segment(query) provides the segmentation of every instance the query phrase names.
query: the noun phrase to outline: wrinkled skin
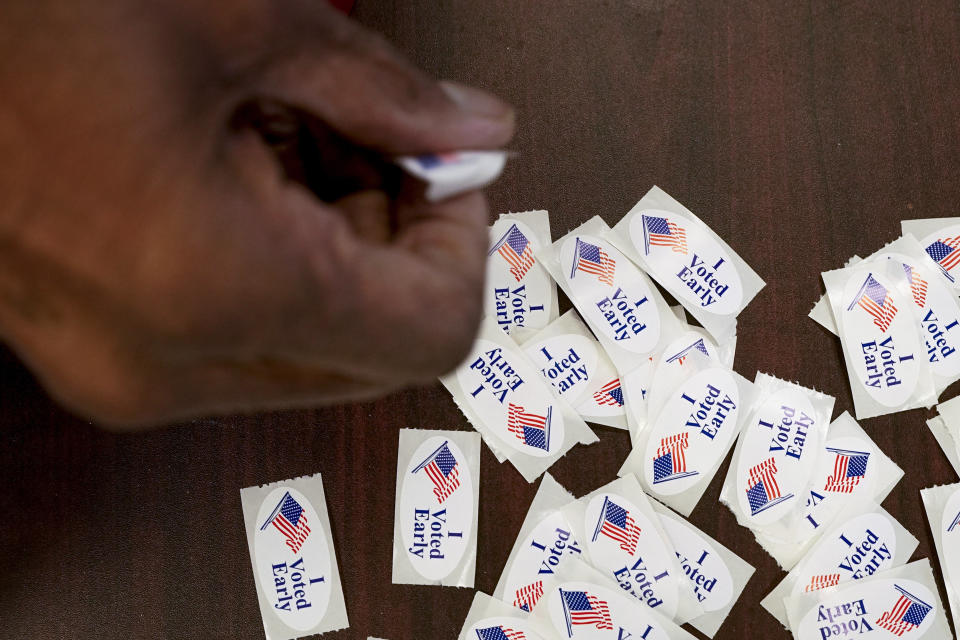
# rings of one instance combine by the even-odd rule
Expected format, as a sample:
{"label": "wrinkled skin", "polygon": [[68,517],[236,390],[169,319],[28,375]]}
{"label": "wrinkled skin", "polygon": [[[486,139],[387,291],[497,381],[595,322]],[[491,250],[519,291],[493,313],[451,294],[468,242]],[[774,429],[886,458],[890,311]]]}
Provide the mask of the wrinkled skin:
{"label": "wrinkled skin", "polygon": [[[0,147],[5,162],[0,177],[0,334],[60,402],[109,426],[138,427],[199,414],[318,404],[370,397],[442,374],[464,358],[480,317],[487,208],[481,193],[473,192],[439,203],[426,203],[407,179],[388,190],[382,164],[363,159],[435,151],[502,147],[512,137],[513,113],[507,105],[478,90],[432,80],[408,64],[382,40],[315,0],[242,0],[231,2],[107,0],[94,3],[16,0],[0,8]],[[306,171],[322,183],[324,167],[290,169],[284,138],[292,131],[329,131],[339,146],[362,149],[354,187],[324,201],[289,175]],[[265,114],[272,136],[250,123]],[[322,152],[327,139],[319,132],[313,142]],[[257,118],[238,117],[253,103]]]}

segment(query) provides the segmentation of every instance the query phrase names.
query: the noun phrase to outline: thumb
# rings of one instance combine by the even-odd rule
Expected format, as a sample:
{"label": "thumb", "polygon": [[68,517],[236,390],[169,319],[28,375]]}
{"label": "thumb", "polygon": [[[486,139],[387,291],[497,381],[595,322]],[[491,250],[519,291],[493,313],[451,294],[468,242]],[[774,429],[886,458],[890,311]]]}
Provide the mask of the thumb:
{"label": "thumb", "polygon": [[450,82],[438,82],[414,67],[380,37],[328,8],[321,2],[302,10],[307,16],[293,15],[282,33],[275,36],[276,46],[269,50],[252,81],[257,97],[275,100],[307,111],[355,144],[393,155],[469,149],[502,148],[514,134],[514,112],[510,106],[485,91]]}

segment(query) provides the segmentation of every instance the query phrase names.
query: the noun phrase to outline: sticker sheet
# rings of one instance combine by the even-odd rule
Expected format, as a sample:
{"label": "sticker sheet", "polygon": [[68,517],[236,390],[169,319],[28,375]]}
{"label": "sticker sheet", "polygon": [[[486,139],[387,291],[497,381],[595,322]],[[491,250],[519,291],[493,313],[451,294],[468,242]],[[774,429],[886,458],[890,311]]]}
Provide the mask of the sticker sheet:
{"label": "sticker sheet", "polygon": [[480,469],[480,435],[472,432],[400,429],[399,437],[396,488],[392,582],[396,584],[420,584],[465,587],[473,587],[476,562]]}
{"label": "sticker sheet", "polygon": [[539,249],[552,243],[548,212],[540,210],[501,215],[490,228],[490,243],[487,256],[484,303],[484,311],[487,316],[495,318],[497,325],[505,332],[519,338],[517,331],[538,331],[559,317],[556,285],[546,270],[538,263],[535,254]]}
{"label": "sticker sheet", "polygon": [[241,490],[242,511],[266,640],[287,640],[344,629],[349,626],[328,514],[321,475],[315,474]]}
{"label": "sticker sheet", "polygon": [[520,347],[555,392],[572,406],[585,421],[626,430],[625,399],[619,374],[603,348],[580,318],[575,310],[571,309],[558,319],[523,342]]}
{"label": "sticker sheet", "polygon": [[904,235],[911,234],[917,239],[932,264],[948,280],[955,291],[960,292],[960,283],[957,278],[959,272],[956,268],[960,260],[960,218],[930,218],[928,219],[906,220],[901,221],[901,227]]}
{"label": "sticker sheet", "polygon": [[598,438],[574,410],[553,391],[533,364],[522,353],[517,344],[488,317],[482,322],[479,333],[466,359],[456,370],[440,379],[453,397],[454,401],[500,461],[508,458],[528,482],[532,482],[575,445],[596,442]]}
{"label": "sticker sheet", "polygon": [[821,456],[835,399],[820,392],[758,372],[754,383],[757,394],[754,406],[738,441],[720,498],[734,513],[742,525],[782,540],[789,540],[795,527],[802,518],[808,490]]}
{"label": "sticker sheet", "polygon": [[785,603],[791,630],[796,640],[818,640],[848,638],[876,640],[898,637],[914,640],[952,640],[929,561],[925,559],[881,572],[870,578],[851,582],[834,588],[799,594],[788,598]]}
{"label": "sticker sheet", "polygon": [[612,243],[638,264],[672,295],[720,342],[735,332],[737,316],[757,294],[765,283],[733,249],[696,215],[655,185],[621,220],[608,236]]}
{"label": "sticker sheet", "polygon": [[561,512],[562,508],[574,500],[574,496],[564,489],[550,474],[546,472],[532,502],[494,592],[494,597],[524,611],[533,612],[544,592],[544,581],[552,578],[563,564],[570,560],[581,556],[583,548],[582,543],[573,537],[573,529]]}
{"label": "sticker sheet", "polygon": [[549,636],[531,620],[529,614],[504,603],[481,592],[476,592],[469,611],[457,640],[548,640]]}
{"label": "sticker sheet", "polygon": [[634,476],[625,476],[602,487],[570,504],[561,511],[573,529],[574,538],[582,541],[585,561],[618,584],[625,594],[679,624],[700,616],[704,612],[698,600],[690,589],[679,565],[675,550],[661,525],[660,520]]}
{"label": "sticker sheet", "polygon": [[683,326],[646,275],[605,238],[610,228],[598,217],[594,217],[541,252],[538,256],[594,333],[619,371],[625,373],[634,370],[679,334]]}
{"label": "sticker sheet", "polygon": [[960,569],[960,483],[927,488],[920,491],[930,529],[933,535],[937,555],[955,627],[960,619]]}
{"label": "sticker sheet", "polygon": [[784,625],[788,624],[784,599],[793,595],[834,587],[849,581],[868,578],[884,570],[905,564],[918,545],[918,540],[905,529],[898,521],[878,504],[862,503],[844,514],[841,522],[822,535],[806,554],[800,563],[761,601],[761,605]]}
{"label": "sticker sheet", "polygon": [[683,573],[703,609],[703,614],[689,621],[690,625],[711,638],[716,634],[723,624],[755,570],[752,566],[691,523],[656,501],[651,501],[651,505],[658,515],[665,533],[673,545]]}

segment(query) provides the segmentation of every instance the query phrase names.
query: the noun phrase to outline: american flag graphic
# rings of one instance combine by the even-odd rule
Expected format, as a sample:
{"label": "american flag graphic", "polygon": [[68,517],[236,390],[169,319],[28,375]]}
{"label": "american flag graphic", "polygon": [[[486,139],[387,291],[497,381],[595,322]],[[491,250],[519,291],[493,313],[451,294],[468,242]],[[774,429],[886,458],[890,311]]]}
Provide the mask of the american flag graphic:
{"label": "american flag graphic", "polygon": [[460,471],[458,462],[448,447],[448,442],[444,442],[441,446],[410,472],[414,474],[423,469],[434,486],[433,492],[440,505],[460,486],[459,475]]}
{"label": "american flag graphic", "polygon": [[517,607],[527,612],[531,612],[544,593],[543,585],[542,581],[537,581],[519,589],[515,592],[515,596],[513,606]]}
{"label": "american flag graphic", "polygon": [[450,152],[446,153],[434,153],[417,156],[414,159],[424,170],[431,170],[444,165],[453,164],[460,160],[460,154],[455,152]]}
{"label": "american flag graphic", "polygon": [[516,281],[520,282],[535,262],[532,245],[528,238],[520,231],[516,224],[513,224],[500,240],[495,244],[488,254],[488,256],[496,252],[510,265],[510,273],[515,277]]}
{"label": "american flag graphic", "polygon": [[593,394],[594,399],[599,405],[620,406],[624,406],[623,394],[619,378],[615,378]]}
{"label": "american flag graphic", "polygon": [[748,487],[746,491],[747,498],[751,511],[751,515],[755,515],[781,502],[793,497],[793,493],[782,497],[776,479],[777,470],[775,458],[771,457],[748,470]]}
{"label": "american flag graphic", "polygon": [[600,247],[577,238],[576,243],[574,261],[570,276],[571,280],[578,271],[595,275],[600,282],[612,286],[614,282],[615,266],[615,261],[608,256]]}
{"label": "american flag graphic", "polygon": [[906,264],[902,264],[911,288],[911,293],[916,304],[921,308],[925,306],[925,300],[927,292],[927,281],[920,277],[913,268]]}
{"label": "american flag graphic", "polygon": [[635,554],[641,530],[635,523],[629,511],[612,501],[609,497],[605,497],[596,528],[592,540],[596,541],[601,534],[619,543],[619,547],[631,555]]}
{"label": "american flag graphic", "polygon": [[828,574],[812,576],[810,582],[805,586],[804,591],[809,592],[815,591],[839,584],[841,575],[838,572],[833,574]]}
{"label": "american flag graphic", "polygon": [[898,585],[893,586],[900,595],[892,607],[881,615],[876,624],[896,635],[900,636],[920,625],[933,607],[927,604]]}
{"label": "american flag graphic", "polygon": [[683,254],[687,254],[686,232],[683,228],[665,218],[660,217],[643,215],[642,219],[644,228],[645,240],[645,254],[649,255],[651,246],[661,246],[670,247],[672,251]]}
{"label": "american flag graphic", "polygon": [[577,625],[591,625],[598,629],[613,630],[612,621],[607,603],[585,591],[566,591],[560,590],[568,631],[568,636],[572,637],[573,633],[572,626]]}
{"label": "american flag graphic", "polygon": [[885,333],[897,312],[887,289],[869,274],[857,295],[847,309],[849,312],[855,306],[859,306],[872,316],[876,325]]}
{"label": "american flag graphic", "polygon": [[549,451],[549,438],[552,407],[548,407],[546,415],[527,413],[523,406],[510,403],[508,407],[507,427],[520,441],[529,446]]}
{"label": "american flag graphic", "polygon": [[494,626],[475,630],[479,640],[526,640],[525,634],[503,626],[503,625]]}
{"label": "american flag graphic", "polygon": [[952,532],[960,523],[960,514],[959,512],[947,529],[948,532]]}
{"label": "american flag graphic", "polygon": [[688,446],[689,438],[688,432],[683,432],[666,438],[662,438],[656,456],[653,460],[654,484],[666,481],[697,474],[697,472],[687,471],[685,452]]}
{"label": "american flag graphic", "polygon": [[824,487],[824,491],[851,493],[864,477],[866,472],[869,456],[869,452],[851,451],[827,447],[826,451],[835,454],[835,459],[833,473],[828,477]]}
{"label": "american flag graphic", "polygon": [[952,238],[939,239],[927,246],[925,250],[930,257],[938,264],[945,275],[953,282],[955,278],[949,273],[960,261],[960,251],[957,250],[960,245],[960,235]]}
{"label": "american flag graphic", "polygon": [[666,359],[667,363],[677,362],[679,364],[683,364],[688,354],[695,350],[698,351],[707,356],[710,356],[703,338],[699,338],[698,340]]}
{"label": "american flag graphic", "polygon": [[310,532],[304,508],[287,491],[270,516],[261,527],[261,531],[271,524],[284,536],[287,545],[293,553],[297,553],[308,536]]}

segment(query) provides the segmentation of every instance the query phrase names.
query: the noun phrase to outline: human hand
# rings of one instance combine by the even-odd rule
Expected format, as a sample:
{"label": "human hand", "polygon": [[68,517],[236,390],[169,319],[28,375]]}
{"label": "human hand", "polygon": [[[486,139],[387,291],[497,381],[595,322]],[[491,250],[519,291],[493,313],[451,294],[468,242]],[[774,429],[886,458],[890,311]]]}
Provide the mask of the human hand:
{"label": "human hand", "polygon": [[[248,0],[239,3],[133,2],[116,0],[80,5],[52,0],[0,8],[0,88],[0,149],[8,162],[0,178],[0,333],[57,399],[79,412],[115,426],[145,425],[197,414],[334,402],[377,395],[410,383],[428,380],[456,365],[470,346],[480,314],[487,214],[483,196],[475,191],[440,203],[426,203],[409,181],[394,185],[382,157],[440,151],[502,147],[512,136],[513,113],[504,103],[475,89],[434,82],[402,60],[386,43],[315,0]],[[298,155],[252,126],[250,113],[278,112],[279,129],[295,113],[297,136],[309,131],[314,149],[328,161],[296,167]],[[325,174],[352,177],[355,191],[331,189],[327,203],[286,176],[299,173],[302,183],[323,186]]]}

